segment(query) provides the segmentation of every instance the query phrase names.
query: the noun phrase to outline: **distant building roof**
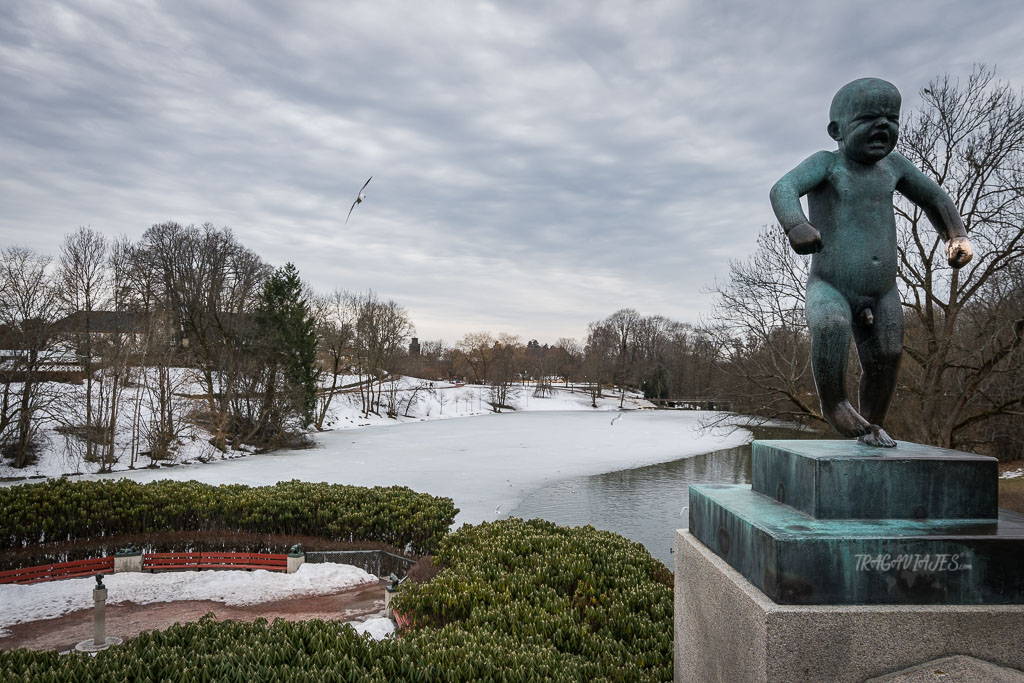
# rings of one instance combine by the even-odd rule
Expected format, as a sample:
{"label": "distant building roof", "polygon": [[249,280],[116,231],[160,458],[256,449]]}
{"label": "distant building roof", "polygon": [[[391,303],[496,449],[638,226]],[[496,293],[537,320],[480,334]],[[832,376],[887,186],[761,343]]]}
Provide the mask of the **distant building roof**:
{"label": "distant building roof", "polygon": [[143,328],[145,314],[126,311],[96,311],[88,312],[79,310],[56,322],[55,327],[59,332],[82,333],[87,332],[96,333],[134,332]]}

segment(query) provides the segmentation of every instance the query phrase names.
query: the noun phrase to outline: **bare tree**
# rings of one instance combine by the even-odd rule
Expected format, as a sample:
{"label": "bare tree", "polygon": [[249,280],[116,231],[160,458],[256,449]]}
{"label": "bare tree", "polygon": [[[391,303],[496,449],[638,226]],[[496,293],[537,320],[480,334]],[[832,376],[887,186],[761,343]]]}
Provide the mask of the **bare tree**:
{"label": "bare tree", "polygon": [[271,269],[260,257],[237,242],[229,229],[219,230],[209,224],[184,227],[176,223],[163,223],[152,227],[143,235],[137,257],[152,276],[149,285],[162,306],[173,313],[183,347],[187,349],[198,366],[206,391],[209,425],[214,433],[213,443],[218,449],[226,450],[228,440],[235,438],[239,429],[248,429],[248,416],[232,415],[233,409],[256,409],[252,394],[238,396],[240,390],[252,391],[253,355],[243,339],[253,331],[252,314]]}
{"label": "bare tree", "polygon": [[404,399],[401,400],[402,408],[402,415],[409,418],[411,410],[417,406],[423,398],[432,392],[432,382],[421,380],[416,380],[411,386],[406,389]]}
{"label": "bare tree", "polygon": [[339,379],[348,370],[354,336],[355,321],[350,307],[346,305],[346,297],[343,292],[336,290],[326,297],[311,297],[315,316],[318,321],[320,345],[320,376],[318,380],[320,388],[314,425],[319,430],[323,430],[333,398],[339,387]]}
{"label": "bare tree", "polygon": [[186,351],[183,347],[181,322],[164,292],[162,274],[153,270],[154,255],[145,241],[137,245],[120,238],[111,247],[111,288],[115,311],[127,313],[127,318],[133,320],[132,328],[119,339],[128,362],[122,384],[128,395],[124,402],[130,410],[130,436],[128,444],[128,466],[134,470],[143,455],[152,463],[175,459],[177,447],[190,428],[186,418],[191,402],[186,395],[193,371],[186,367]]}
{"label": "bare tree", "polygon": [[589,324],[587,341],[583,353],[582,369],[588,385],[588,390],[591,397],[592,407],[597,408],[597,399],[602,397],[603,384],[613,378],[616,360],[617,338],[615,331],[602,321]]}
{"label": "bare tree", "polygon": [[1024,100],[1020,92],[995,79],[994,70],[979,65],[964,82],[945,76],[934,81],[921,91],[922,105],[905,120],[899,146],[903,154],[933,177],[954,199],[975,248],[975,260],[959,271],[947,267],[940,243],[919,208],[907,202],[898,203],[900,276],[907,321],[904,368],[901,377],[897,430],[902,436],[942,446],[990,447],[993,435],[985,426],[1004,417],[1024,415],[1024,386],[1019,381],[1013,389],[1005,380],[1021,366],[1024,341],[1024,312],[1016,303],[1021,295],[1020,263],[1024,250]]}
{"label": "bare tree", "polygon": [[103,337],[98,354],[102,361],[101,376],[103,381],[101,405],[103,416],[98,422],[104,433],[104,452],[101,457],[102,469],[109,469],[117,459],[116,448],[117,429],[122,410],[123,394],[136,369],[132,366],[141,362],[138,345],[141,330],[140,319],[129,310],[130,299],[127,288],[132,268],[133,249],[129,241],[124,237],[110,244],[106,266],[108,277],[107,289],[109,306],[115,315],[113,328]]}
{"label": "bare tree", "polygon": [[722,372],[731,385],[727,391],[739,411],[745,414],[824,424],[814,390],[809,365],[809,340],[804,315],[805,285],[810,259],[793,253],[782,229],[774,225],[761,228],[756,252],[747,260],[731,262],[729,280],[717,283],[709,290],[717,296],[712,319],[704,323],[701,331],[720,352]]}
{"label": "bare tree", "polygon": [[[393,300],[382,301],[374,292],[370,291],[365,294],[349,295],[349,305],[354,313],[356,342],[358,352],[357,365],[361,376],[368,381],[360,383],[360,393],[364,418],[372,412],[380,414],[385,383],[395,371],[414,329],[405,309]],[[397,417],[397,405],[392,401],[386,409],[389,417]]]}
{"label": "bare tree", "polygon": [[439,414],[443,416],[444,407],[449,401],[450,397],[448,393],[451,390],[443,386],[432,390],[433,394],[437,400],[440,407]]}
{"label": "bare tree", "polygon": [[568,385],[575,379],[579,371],[583,353],[582,347],[576,339],[564,337],[558,339],[549,351],[552,356],[551,364],[556,374]]}
{"label": "bare tree", "polygon": [[491,363],[493,346],[496,341],[490,332],[478,332],[474,333],[468,333],[457,343],[456,347],[460,353],[460,359],[466,366],[471,383],[478,384],[486,383]]}
{"label": "bare tree", "polygon": [[495,413],[512,407],[510,403],[516,392],[513,388],[513,384],[520,378],[523,370],[525,358],[525,350],[517,336],[501,333],[490,350],[491,360],[488,367],[487,380],[490,386],[490,405]]}
{"label": "bare tree", "polygon": [[632,353],[633,377],[647,398],[669,398],[670,388],[674,382],[670,374],[671,361],[670,356],[670,349],[678,353],[683,349],[671,349],[673,334],[682,325],[659,314],[641,317],[636,323],[633,333]]}
{"label": "bare tree", "polygon": [[181,439],[188,430],[186,418],[189,400],[184,396],[188,381],[188,371],[181,366],[182,352],[177,338],[175,322],[168,312],[155,311],[144,318],[145,325],[140,338],[140,356],[145,359],[146,366],[140,370],[133,398],[133,416],[130,466],[134,467],[140,455],[148,456],[151,462],[173,460]]}
{"label": "bare tree", "polygon": [[422,377],[429,379],[449,379],[453,377],[453,349],[447,347],[442,339],[436,340],[426,340],[422,342],[418,369]]}
{"label": "bare tree", "polygon": [[50,259],[23,247],[8,247],[0,251],[0,323],[7,341],[9,356],[0,367],[3,394],[0,406],[0,446],[3,456],[11,459],[14,466],[20,468],[29,465],[36,449],[42,424],[40,419],[54,399],[52,393],[46,391],[44,373],[46,364],[56,355],[52,342],[53,324],[59,310],[57,290],[48,272]]}
{"label": "bare tree", "polygon": [[615,362],[614,383],[620,387],[620,409],[624,404],[624,397],[627,385],[635,384],[636,370],[635,336],[641,320],[640,314],[635,309],[620,309],[607,318],[605,324],[614,336],[615,350]]}
{"label": "bare tree", "polygon": [[106,441],[106,431],[94,414],[96,410],[94,391],[98,358],[93,343],[96,333],[96,322],[98,314],[105,314],[110,299],[107,266],[108,242],[103,235],[89,228],[80,228],[67,236],[62,244],[57,273],[58,290],[64,315],[71,323],[66,333],[76,350],[84,375],[85,388],[82,406],[72,405],[66,429],[69,446],[76,448],[80,445],[84,451],[84,459],[89,463],[100,459],[97,452]]}

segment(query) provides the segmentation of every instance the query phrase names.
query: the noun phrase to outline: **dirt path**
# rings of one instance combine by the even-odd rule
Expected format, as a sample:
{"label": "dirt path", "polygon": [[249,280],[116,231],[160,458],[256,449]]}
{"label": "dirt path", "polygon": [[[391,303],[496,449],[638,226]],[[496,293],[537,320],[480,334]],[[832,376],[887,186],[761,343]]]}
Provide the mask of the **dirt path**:
{"label": "dirt path", "polygon": [[[332,594],[289,599],[248,606],[229,606],[214,601],[187,601],[138,605],[131,602],[106,606],[106,635],[124,638],[133,637],[144,631],[165,628],[177,622],[195,621],[208,612],[214,612],[218,620],[230,619],[252,621],[261,616],[271,621],[278,617],[293,621],[313,619],[360,620],[383,613],[385,580]],[[11,650],[21,648],[64,651],[72,649],[76,644],[91,637],[93,632],[93,609],[86,609],[59,617],[10,626],[10,635],[0,638],[0,650]]]}

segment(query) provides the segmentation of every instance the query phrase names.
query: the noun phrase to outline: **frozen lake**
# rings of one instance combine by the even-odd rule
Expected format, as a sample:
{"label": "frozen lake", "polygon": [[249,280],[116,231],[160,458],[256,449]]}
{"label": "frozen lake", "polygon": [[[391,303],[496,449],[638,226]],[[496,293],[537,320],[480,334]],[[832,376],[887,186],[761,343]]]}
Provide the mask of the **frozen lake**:
{"label": "frozen lake", "polygon": [[[690,484],[714,483],[741,484],[750,482],[751,446],[747,443],[673,461],[596,475],[571,478],[551,484],[531,494],[512,512],[516,516],[526,518],[540,517],[561,525],[574,526],[589,524],[597,528],[612,531],[643,544],[652,554],[674,570],[672,548],[676,529],[687,527],[688,488]],[[781,439],[808,438],[817,434],[786,428],[761,427],[753,429],[755,439]]]}
{"label": "frozen lake", "polygon": [[[698,426],[704,413],[693,411],[630,411],[617,420],[614,411],[571,411],[519,412],[326,432],[317,436],[320,448],[249,456],[244,458],[168,468],[136,470],[96,476],[125,477],[142,482],[160,479],[195,480],[213,484],[230,483],[265,485],[291,479],[371,486],[403,485],[422,492],[451,497],[460,510],[455,525],[509,517],[524,500],[551,485],[581,477],[636,468],[741,445],[750,439],[750,433],[741,429],[728,434],[702,432]],[[617,504],[597,491],[591,494],[593,506]]]}

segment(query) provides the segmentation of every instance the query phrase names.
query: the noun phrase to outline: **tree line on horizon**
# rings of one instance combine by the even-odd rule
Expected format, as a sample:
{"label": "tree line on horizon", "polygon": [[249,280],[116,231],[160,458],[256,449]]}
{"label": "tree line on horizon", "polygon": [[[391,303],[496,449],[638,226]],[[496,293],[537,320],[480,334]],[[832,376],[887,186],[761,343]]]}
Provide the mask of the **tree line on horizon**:
{"label": "tree line on horizon", "polygon": [[[545,396],[557,381],[591,393],[592,404],[611,387],[642,392],[646,397],[715,401],[755,420],[780,419],[825,429],[809,369],[809,337],[802,313],[809,258],[793,254],[779,226],[762,228],[754,255],[731,263],[728,278],[709,287],[716,298],[714,314],[696,326],[626,308],[591,323],[582,339],[563,338],[549,345],[503,333],[469,332],[452,345],[436,339],[409,346],[415,328],[405,308],[370,291],[317,293],[303,283],[293,264],[275,269],[237,240],[229,228],[154,224],[136,243],[82,227],[65,237],[56,260],[15,245],[0,250],[0,453],[20,468],[38,451],[43,421],[55,421],[70,454],[106,469],[115,461],[114,434],[123,425],[131,425],[130,467],[144,454],[155,460],[170,458],[186,424],[198,424],[211,434],[210,443],[222,452],[245,445],[266,450],[305,442],[307,428],[324,429],[333,397],[342,389],[357,392],[362,413],[397,417],[402,410],[395,378],[403,374],[425,380],[460,380],[491,386],[490,403],[495,412],[508,406],[517,386],[529,381],[534,395]],[[975,260],[959,272],[947,267],[935,229],[913,204],[897,201],[898,247],[906,333],[903,369],[887,427],[897,438],[1015,459],[1024,450],[1024,98],[982,65],[962,83],[946,76],[922,90],[922,106],[903,121],[899,150],[943,186],[959,208],[976,249]],[[80,393],[52,391],[54,380],[80,380]],[[851,352],[850,385],[857,383],[859,368]],[[182,395],[198,383],[199,395]],[[407,414],[417,393],[403,405]]]}

